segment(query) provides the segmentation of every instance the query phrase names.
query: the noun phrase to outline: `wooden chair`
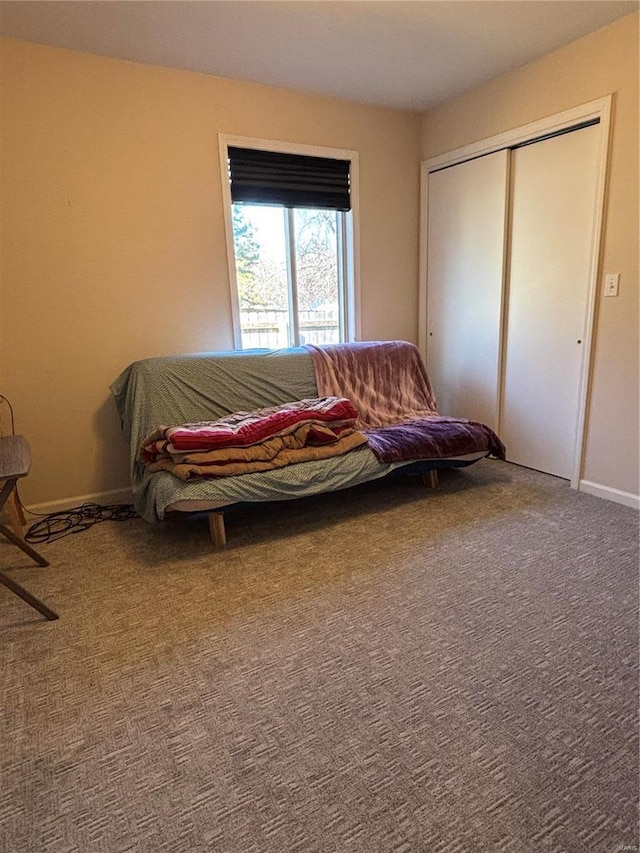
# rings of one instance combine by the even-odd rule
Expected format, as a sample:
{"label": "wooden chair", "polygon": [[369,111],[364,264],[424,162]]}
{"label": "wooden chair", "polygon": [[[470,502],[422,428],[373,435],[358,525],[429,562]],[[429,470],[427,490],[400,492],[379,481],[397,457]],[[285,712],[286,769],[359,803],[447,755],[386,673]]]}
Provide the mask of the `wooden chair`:
{"label": "wooden chair", "polygon": [[[18,536],[24,540],[23,529],[26,523],[23,511],[18,498],[17,489],[13,489],[9,496],[3,510],[0,513],[0,522],[6,519],[6,523],[13,531]],[[13,435],[15,431],[13,419],[13,414],[10,403],[0,393],[0,436]],[[4,485],[4,481],[0,479],[0,490]]]}
{"label": "wooden chair", "polygon": [[[17,480],[27,475],[30,467],[31,457],[30,448],[23,436],[0,436],[0,479],[3,483],[0,493],[0,519],[9,499],[15,500],[15,488]],[[33,559],[39,566],[49,566],[48,562],[23,539],[20,521],[19,506],[16,501],[14,505],[15,513],[9,516],[12,529],[0,521],[0,531],[5,537]],[[58,615],[11,578],[0,571],[0,582],[29,604],[49,620],[58,619]],[[17,524],[18,532],[14,529]]]}

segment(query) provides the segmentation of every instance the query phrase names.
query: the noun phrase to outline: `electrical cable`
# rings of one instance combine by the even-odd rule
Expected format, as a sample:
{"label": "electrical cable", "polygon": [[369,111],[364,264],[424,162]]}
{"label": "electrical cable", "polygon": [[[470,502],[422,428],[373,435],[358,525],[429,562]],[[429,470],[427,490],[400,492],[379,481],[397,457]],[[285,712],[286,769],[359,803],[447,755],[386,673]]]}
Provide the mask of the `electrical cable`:
{"label": "electrical cable", "polygon": [[87,502],[77,507],[44,515],[40,520],[35,522],[28,530],[25,535],[25,541],[32,544],[56,541],[66,536],[84,531],[95,524],[107,521],[124,521],[139,517],[133,506],[129,504],[99,505],[95,503]]}
{"label": "electrical cable", "polygon": [[[13,490],[22,513],[27,513],[40,519],[30,526],[24,537],[26,542],[34,544],[55,541],[69,535],[87,530],[91,525],[107,521],[123,521],[139,517],[133,506],[129,504],[100,505],[95,503],[88,502],[77,507],[48,514],[37,513],[26,508],[19,497],[17,483]],[[13,408],[10,401],[4,395],[0,394],[0,406],[5,403],[10,412],[11,434],[15,436],[15,422]]]}

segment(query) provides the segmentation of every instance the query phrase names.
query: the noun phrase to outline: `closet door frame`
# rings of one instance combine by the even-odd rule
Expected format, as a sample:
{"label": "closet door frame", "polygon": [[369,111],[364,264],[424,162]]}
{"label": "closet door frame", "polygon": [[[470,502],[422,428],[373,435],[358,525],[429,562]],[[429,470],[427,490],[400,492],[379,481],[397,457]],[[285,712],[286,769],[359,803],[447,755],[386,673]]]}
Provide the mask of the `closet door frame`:
{"label": "closet door frame", "polygon": [[[421,162],[420,245],[419,274],[419,349],[426,360],[427,342],[428,199],[430,174],[450,166],[564,131],[590,121],[598,121],[600,130],[596,199],[594,209],[593,235],[590,256],[589,278],[578,399],[578,412],[575,435],[573,471],[570,483],[572,488],[579,489],[583,466],[586,418],[591,383],[593,338],[597,294],[601,274],[603,226],[611,128],[612,94],[488,138]],[[504,365],[504,318],[508,296],[508,266],[505,258],[503,265],[500,357],[499,362],[499,387],[503,387]]]}

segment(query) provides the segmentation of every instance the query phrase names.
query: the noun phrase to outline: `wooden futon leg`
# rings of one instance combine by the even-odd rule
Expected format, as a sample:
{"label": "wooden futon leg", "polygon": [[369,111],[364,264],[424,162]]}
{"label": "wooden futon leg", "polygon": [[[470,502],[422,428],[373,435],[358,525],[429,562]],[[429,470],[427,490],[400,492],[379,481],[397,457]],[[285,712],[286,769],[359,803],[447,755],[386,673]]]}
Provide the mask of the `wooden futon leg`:
{"label": "wooden futon leg", "polygon": [[427,471],[422,473],[422,481],[425,486],[432,488],[436,488],[438,485],[438,473],[436,469],[431,469]]}
{"label": "wooden futon leg", "polygon": [[226,544],[226,534],[224,520],[224,514],[220,512],[208,512],[208,520],[210,535],[213,542],[216,547],[224,547]]}

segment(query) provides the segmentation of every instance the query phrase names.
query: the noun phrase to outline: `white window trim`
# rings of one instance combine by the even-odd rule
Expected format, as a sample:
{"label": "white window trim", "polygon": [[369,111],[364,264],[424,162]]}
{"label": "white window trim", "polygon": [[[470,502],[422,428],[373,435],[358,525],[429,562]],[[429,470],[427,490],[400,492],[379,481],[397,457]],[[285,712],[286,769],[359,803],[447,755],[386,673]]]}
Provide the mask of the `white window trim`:
{"label": "white window trim", "polygon": [[359,340],[361,333],[360,262],[359,235],[359,156],[357,151],[222,134],[218,134],[222,192],[229,281],[234,344],[235,349],[242,349],[242,344],[233,234],[232,203],[228,172],[228,147],[237,147],[350,161],[350,181],[351,217],[347,217],[348,226],[345,242],[347,279],[346,284],[346,334],[349,341]]}

